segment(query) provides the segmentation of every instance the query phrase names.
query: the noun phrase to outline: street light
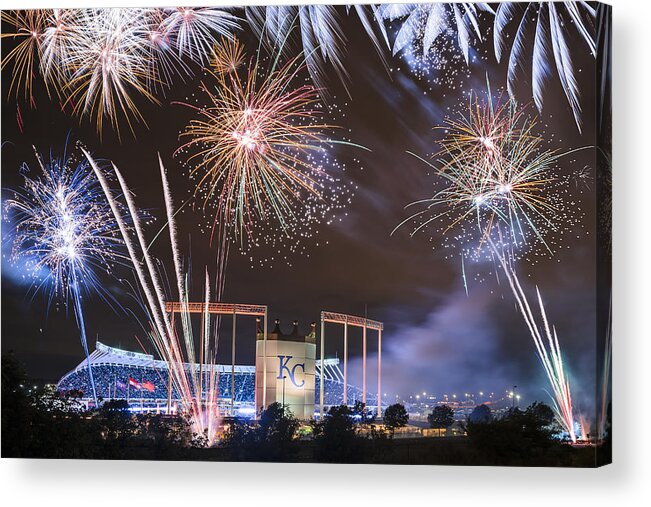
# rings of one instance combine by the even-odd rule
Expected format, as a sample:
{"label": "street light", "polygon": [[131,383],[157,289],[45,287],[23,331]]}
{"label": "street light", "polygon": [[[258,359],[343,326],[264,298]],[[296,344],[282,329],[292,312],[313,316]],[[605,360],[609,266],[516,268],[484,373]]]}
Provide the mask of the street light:
{"label": "street light", "polygon": [[282,380],[283,381],[282,386],[282,400],[283,412],[285,408],[285,385],[286,375],[283,375]]}

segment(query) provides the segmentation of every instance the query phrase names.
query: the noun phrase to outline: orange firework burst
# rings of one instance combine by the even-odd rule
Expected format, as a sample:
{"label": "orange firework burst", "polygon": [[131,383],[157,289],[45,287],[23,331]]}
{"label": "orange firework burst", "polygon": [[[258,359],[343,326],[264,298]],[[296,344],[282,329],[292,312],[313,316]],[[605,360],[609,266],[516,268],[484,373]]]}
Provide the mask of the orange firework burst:
{"label": "orange firework burst", "polygon": [[123,119],[133,133],[133,122],[144,122],[136,100],[143,98],[147,101],[159,104],[156,92],[162,91],[176,81],[194,74],[186,60],[202,65],[208,60],[217,36],[227,36],[238,26],[236,18],[225,10],[214,8],[96,8],[92,9],[54,9],[3,11],[1,15],[6,30],[0,37],[16,39],[14,47],[3,55],[1,67],[11,66],[10,93],[24,93],[25,99],[33,100],[33,79],[40,74],[50,94],[53,90],[76,114],[94,119],[100,135],[106,120],[117,132]]}
{"label": "orange firework burst", "polygon": [[244,231],[250,234],[250,227],[257,219],[264,221],[270,216],[276,217],[284,229],[306,195],[320,196],[322,167],[314,152],[323,151],[327,143],[335,143],[324,135],[332,127],[322,122],[322,112],[317,89],[310,85],[291,86],[304,66],[298,59],[292,59],[284,66],[263,71],[258,60],[252,61],[242,72],[214,73],[216,86],[202,84],[202,90],[208,98],[208,106],[197,108],[199,117],[192,120],[181,136],[190,140],[179,149],[187,149],[192,152],[188,160],[194,164],[191,174],[199,177],[195,193],[203,194],[205,204],[217,198],[216,222],[236,225],[235,231],[239,236]]}
{"label": "orange firework burst", "polygon": [[45,10],[26,10],[24,11],[4,11],[0,12],[1,20],[9,26],[13,27],[13,31],[1,33],[0,38],[11,38],[21,40],[10,52],[3,56],[1,66],[2,71],[9,62],[14,62],[14,70],[10,84],[9,93],[15,92],[17,97],[22,88],[26,100],[32,96],[32,80],[38,69],[38,60],[41,40],[45,26]]}
{"label": "orange firework burst", "polygon": [[244,48],[237,38],[225,38],[213,47],[213,53],[211,59],[211,66],[215,73],[220,74],[226,74],[234,72],[245,62]]}

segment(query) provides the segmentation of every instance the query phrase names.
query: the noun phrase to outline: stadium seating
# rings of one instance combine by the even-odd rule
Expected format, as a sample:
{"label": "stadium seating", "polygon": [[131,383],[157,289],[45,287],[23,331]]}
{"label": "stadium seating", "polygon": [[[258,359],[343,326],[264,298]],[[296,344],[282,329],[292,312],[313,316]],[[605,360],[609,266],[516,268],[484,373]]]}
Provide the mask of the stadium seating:
{"label": "stadium seating", "polygon": [[[132,365],[128,364],[129,357],[125,357],[125,364],[91,364],[98,398],[107,399],[127,399],[149,403],[156,402],[163,403],[167,401],[169,380],[166,367]],[[81,391],[86,399],[92,398],[92,391],[87,366],[81,365],[63,377],[59,382],[57,387],[59,391]],[[242,404],[254,403],[255,374],[252,370],[244,372],[235,370],[235,402]],[[343,384],[340,380],[326,379],[324,389],[324,404],[329,406],[343,404]],[[219,398],[231,399],[231,377],[230,372],[219,375],[218,388]],[[348,384],[347,391],[347,400],[349,404],[362,399],[362,391],[358,388]],[[319,403],[320,378],[317,371],[314,400]],[[375,396],[367,393],[367,405],[374,406],[377,402]],[[177,401],[181,398],[173,387],[172,400]],[[204,386],[208,385],[209,375],[204,373]]]}

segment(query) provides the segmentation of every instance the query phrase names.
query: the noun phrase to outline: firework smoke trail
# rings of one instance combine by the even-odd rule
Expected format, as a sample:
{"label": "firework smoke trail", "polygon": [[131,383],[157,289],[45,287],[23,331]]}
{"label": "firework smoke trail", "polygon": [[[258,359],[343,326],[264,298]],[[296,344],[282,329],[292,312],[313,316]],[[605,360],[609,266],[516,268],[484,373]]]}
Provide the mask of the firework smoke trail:
{"label": "firework smoke trail", "polygon": [[89,358],[85,320],[82,302],[84,295],[95,293],[112,306],[112,297],[103,289],[99,277],[101,270],[109,274],[113,265],[125,259],[119,250],[121,242],[110,208],[103,198],[102,190],[87,163],[80,163],[73,167],[73,161],[65,155],[60,160],[52,159],[46,166],[38,154],[37,158],[42,174],[40,178],[32,179],[26,177],[24,189],[6,202],[6,211],[14,213],[17,221],[11,258],[13,262],[23,260],[33,280],[33,289],[47,291],[48,306],[55,300],[61,300],[67,306],[71,303],[80,331],[80,339],[88,364],[88,373],[96,406],[97,400],[95,384]]}
{"label": "firework smoke trail", "polygon": [[[161,357],[166,361],[172,384],[181,398],[183,406],[189,413],[193,431],[199,435],[207,433],[208,442],[213,444],[219,419],[217,404],[217,387],[215,367],[216,348],[210,349],[208,338],[210,331],[209,314],[205,312],[203,316],[199,367],[195,370],[196,359],[192,329],[187,312],[189,306],[187,284],[187,276],[182,271],[181,257],[176,242],[171,245],[175,266],[175,280],[180,299],[182,319],[187,320],[182,322],[182,336],[177,332],[173,318],[168,317],[166,311],[165,298],[154,262],[147,249],[144,234],[130,190],[118,169],[112,166],[127,204],[129,218],[133,221],[134,239],[125,225],[118,202],[109,187],[106,177],[88,153],[84,151],[100,182],[103,190],[114,214],[136,272],[138,281],[145,295],[146,308],[152,320],[152,327],[149,336],[152,343]],[[161,162],[161,170],[167,215],[170,219],[170,237],[176,239],[176,229],[173,206],[164,167]],[[208,386],[203,387],[203,373],[204,358],[209,359],[210,365]],[[206,309],[210,298],[208,282],[206,280]],[[204,400],[204,390],[207,394]],[[144,263],[139,259],[144,258]]]}
{"label": "firework smoke trail", "polygon": [[579,414],[578,419],[579,419],[580,439],[581,441],[586,442],[589,440],[589,434],[590,424],[588,420],[584,414]]}
{"label": "firework smoke trail", "polygon": [[[185,284],[186,282],[183,273],[181,253],[178,250],[178,244],[176,223],[174,219],[174,211],[169,184],[164,166],[159,154],[159,163],[167,216],[174,265],[179,297],[179,301],[184,305],[187,300],[187,296]],[[194,342],[192,338],[190,317],[186,306],[181,313],[181,317],[183,329],[183,335],[186,339],[186,347],[188,354],[194,357]]]}
{"label": "firework smoke trail", "polygon": [[410,205],[421,205],[425,208],[413,214],[396,227],[415,221],[412,236],[430,226],[438,226],[446,245],[460,249],[465,290],[468,286],[464,257],[476,260],[497,260],[506,276],[518,306],[533,339],[536,350],[552,388],[552,397],[556,418],[569,434],[572,441],[576,440],[569,382],[565,372],[556,330],[550,329],[540,293],[536,288],[542,324],[538,324],[512,265],[524,255],[538,248],[551,254],[553,244],[548,237],[559,233],[562,222],[567,227],[573,223],[557,190],[568,186],[554,174],[554,167],[559,158],[570,154],[542,149],[542,139],[534,134],[535,123],[510,98],[506,103],[494,105],[489,86],[488,100],[483,102],[473,94],[466,114],[456,119],[448,119],[441,128],[445,133],[439,153],[435,154],[437,166],[415,155],[434,170],[447,185],[431,198],[418,201]]}
{"label": "firework smoke trail", "polygon": [[10,28],[0,36],[17,40],[17,45],[2,58],[1,68],[12,65],[12,76],[9,91],[18,95],[22,89],[26,99],[33,100],[33,78],[40,73],[50,96],[56,95],[80,117],[86,116],[95,120],[97,131],[101,136],[105,119],[119,135],[119,123],[124,120],[133,134],[135,122],[145,122],[135,101],[135,97],[142,97],[149,102],[158,103],[157,93],[169,88],[174,81],[191,76],[193,71],[184,58],[201,65],[210,58],[211,50],[218,36],[229,36],[238,26],[237,19],[225,10],[214,8],[103,8],[99,9],[45,9],[25,11],[2,11],[2,20]]}

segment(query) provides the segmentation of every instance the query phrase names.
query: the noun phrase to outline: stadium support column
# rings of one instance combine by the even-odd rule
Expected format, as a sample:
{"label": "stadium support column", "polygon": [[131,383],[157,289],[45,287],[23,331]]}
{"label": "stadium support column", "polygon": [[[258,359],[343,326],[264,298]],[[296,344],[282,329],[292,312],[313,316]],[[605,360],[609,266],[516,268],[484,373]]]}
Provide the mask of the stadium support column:
{"label": "stadium support column", "polygon": [[320,348],[320,384],[319,388],[320,408],[320,420],[322,420],[324,415],[324,385],[325,381],[324,372],[324,365],[325,353],[324,349],[325,333],[325,325],[322,314],[321,319],[321,325]]}
{"label": "stadium support column", "polygon": [[[171,409],[172,387],[172,376],[170,367],[171,363],[171,358],[169,355],[166,359],[167,366],[168,380],[168,390],[167,411],[167,415],[171,415]],[[175,313],[172,309],[171,316],[171,325],[172,329],[175,329]],[[170,354],[170,352],[167,353]]]}
{"label": "stadium support column", "polygon": [[144,393],[143,389],[144,375],[144,367],[143,367],[141,372],[140,373],[141,380],[140,381],[141,402],[141,408],[140,412],[142,416],[144,409]]}
{"label": "stadium support column", "polygon": [[363,377],[362,382],[362,401],[365,405],[367,401],[366,390],[366,376],[367,342],[367,335],[366,320],[363,327],[363,349],[362,353],[363,357],[362,372]]}
{"label": "stadium support column", "polygon": [[168,390],[167,411],[167,415],[170,415],[171,411],[172,386],[172,376],[168,366]]}
{"label": "stadium support column", "polygon": [[381,349],[382,331],[380,328],[378,331],[378,384],[377,405],[378,403],[377,410],[377,416],[380,417],[381,415]]}
{"label": "stadium support column", "polygon": [[[200,407],[203,403],[203,373],[204,351],[204,338],[205,326],[201,324],[200,345],[200,350],[199,373],[199,389],[197,394],[198,398],[197,397]],[[204,313],[202,310],[201,315],[201,322],[204,323]]]}
{"label": "stadium support column", "polygon": [[263,375],[264,379],[263,384],[262,403],[264,408],[266,408],[266,398],[267,390],[266,386],[267,382],[267,330],[268,310],[266,307],[265,310],[263,325]]}
{"label": "stadium support column", "polygon": [[234,410],[235,388],[235,365],[236,343],[236,309],[234,306],[233,311],[232,338],[232,353],[231,386],[231,416],[234,416]]}
{"label": "stadium support column", "polygon": [[348,349],[348,328],[347,317],[344,323],[344,362],[343,381],[344,379],[343,386],[343,405],[347,405],[347,371]]}

